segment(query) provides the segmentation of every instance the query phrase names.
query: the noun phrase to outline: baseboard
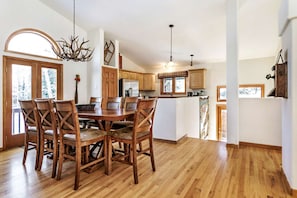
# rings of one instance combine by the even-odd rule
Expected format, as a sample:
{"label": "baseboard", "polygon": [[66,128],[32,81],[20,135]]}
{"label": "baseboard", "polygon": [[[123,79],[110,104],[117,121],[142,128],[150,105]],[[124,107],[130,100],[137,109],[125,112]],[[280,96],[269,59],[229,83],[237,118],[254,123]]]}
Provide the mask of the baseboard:
{"label": "baseboard", "polygon": [[153,138],[154,141],[164,142],[167,143],[176,144],[177,142],[178,141],[171,140],[167,140],[163,139]]}
{"label": "baseboard", "polygon": [[281,169],[280,173],[281,181],[283,182],[286,192],[292,196],[293,197],[297,197],[297,191],[296,189],[292,189],[283,170],[282,166]]}
{"label": "baseboard", "polygon": [[261,144],[246,142],[239,142],[239,147],[242,146],[248,146],[262,148],[266,149],[275,150],[281,151],[282,149],[282,147],[280,146],[269,145]]}
{"label": "baseboard", "polygon": [[186,139],[184,138],[188,136],[186,135],[185,135],[178,140],[167,140],[163,139],[153,138],[154,140],[167,143],[176,144],[181,142]]}
{"label": "baseboard", "polygon": [[235,144],[226,143],[226,147],[232,148],[239,149],[239,145]]}

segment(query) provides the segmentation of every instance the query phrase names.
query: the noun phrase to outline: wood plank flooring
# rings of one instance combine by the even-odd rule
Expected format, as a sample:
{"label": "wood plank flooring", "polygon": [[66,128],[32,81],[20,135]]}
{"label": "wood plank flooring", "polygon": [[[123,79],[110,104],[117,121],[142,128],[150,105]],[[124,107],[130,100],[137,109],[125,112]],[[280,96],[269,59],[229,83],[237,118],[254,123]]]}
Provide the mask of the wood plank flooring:
{"label": "wood plank flooring", "polygon": [[152,172],[149,157],[145,156],[140,157],[138,162],[139,174],[139,184],[135,185],[133,179],[133,172],[131,166],[117,162],[113,162],[113,170],[110,176],[105,175],[103,167],[96,171],[90,174],[81,171],[80,188],[76,191],[73,190],[74,178],[74,163],[69,161],[64,164],[61,181],[57,181],[51,178],[51,160],[45,157],[42,169],[40,172],[34,170],[34,151],[29,151],[26,166],[22,165],[23,148],[16,148],[11,150],[0,152],[0,197],[75,197],[79,198],[88,197],[108,197],[112,198],[125,197],[129,198],[134,197],[159,197],[163,198],[186,197],[200,197],[237,198],[241,197],[254,198],[291,197],[286,191],[280,175],[281,153],[280,151],[245,146],[237,149],[226,147],[225,143],[188,138],[184,138],[181,142],[174,144],[158,141],[154,141],[154,145],[156,166],[156,172]]}

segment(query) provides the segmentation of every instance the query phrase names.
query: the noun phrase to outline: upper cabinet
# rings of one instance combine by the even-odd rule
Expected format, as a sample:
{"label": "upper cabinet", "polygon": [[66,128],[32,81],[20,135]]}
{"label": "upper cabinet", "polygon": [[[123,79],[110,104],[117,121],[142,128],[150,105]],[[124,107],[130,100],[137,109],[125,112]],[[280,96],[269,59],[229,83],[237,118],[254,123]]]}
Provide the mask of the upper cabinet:
{"label": "upper cabinet", "polygon": [[120,70],[119,71],[119,79],[128,79],[129,77],[129,72],[128,71]]}
{"label": "upper cabinet", "polygon": [[139,82],[139,90],[143,90],[143,74],[141,73],[136,73],[136,80],[140,81]]}
{"label": "upper cabinet", "polygon": [[193,70],[189,70],[189,88],[192,89],[204,89],[205,87],[205,75],[206,69],[197,69]]}
{"label": "upper cabinet", "polygon": [[134,72],[133,72],[125,70],[119,70],[119,79],[124,79],[139,80],[136,78],[136,74],[138,73]]}
{"label": "upper cabinet", "polygon": [[146,91],[154,91],[156,89],[155,76],[154,74],[146,73],[144,73],[143,76],[143,90]]}
{"label": "upper cabinet", "polygon": [[150,73],[141,73],[124,70],[119,70],[119,79],[125,79],[138,80],[139,82],[139,90],[144,91],[151,91],[155,90],[156,85],[155,84],[155,75]]}

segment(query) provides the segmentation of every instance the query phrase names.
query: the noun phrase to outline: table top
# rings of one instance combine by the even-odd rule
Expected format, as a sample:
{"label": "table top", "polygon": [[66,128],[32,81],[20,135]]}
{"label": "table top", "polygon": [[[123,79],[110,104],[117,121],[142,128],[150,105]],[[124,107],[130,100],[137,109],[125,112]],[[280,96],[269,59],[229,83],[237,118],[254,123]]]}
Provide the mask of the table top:
{"label": "table top", "polygon": [[134,111],[129,111],[122,109],[114,110],[110,110],[98,108],[97,108],[93,111],[82,111],[78,112],[78,116],[81,118],[86,118],[98,120],[115,121],[123,120],[131,115],[132,115],[136,112]]}

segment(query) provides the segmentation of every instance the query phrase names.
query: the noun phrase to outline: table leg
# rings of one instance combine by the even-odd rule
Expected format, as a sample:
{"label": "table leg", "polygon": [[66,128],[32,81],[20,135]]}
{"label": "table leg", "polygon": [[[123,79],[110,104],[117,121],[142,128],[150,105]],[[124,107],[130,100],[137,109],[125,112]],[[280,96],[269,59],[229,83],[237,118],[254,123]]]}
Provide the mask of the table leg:
{"label": "table leg", "polygon": [[112,169],[112,144],[110,136],[107,135],[107,157],[106,155],[107,159],[107,175],[109,175],[111,173]]}

